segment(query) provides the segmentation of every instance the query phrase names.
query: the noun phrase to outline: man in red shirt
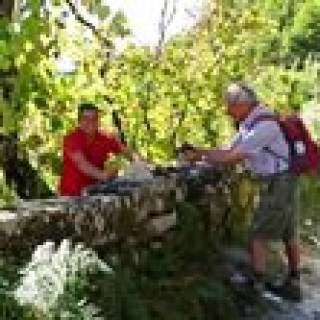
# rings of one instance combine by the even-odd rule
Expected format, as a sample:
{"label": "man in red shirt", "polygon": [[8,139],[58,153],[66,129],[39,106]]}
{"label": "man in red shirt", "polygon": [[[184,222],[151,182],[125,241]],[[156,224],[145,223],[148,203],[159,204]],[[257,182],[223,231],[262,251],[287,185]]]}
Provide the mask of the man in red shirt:
{"label": "man in red shirt", "polygon": [[111,154],[122,154],[131,160],[137,160],[140,158],[138,154],[132,152],[131,150],[121,143],[119,139],[113,135],[99,130],[100,124],[99,112],[95,105],[86,103],[80,105],[78,118],[79,122],[77,127],[71,132],[64,137],[63,146],[63,164],[60,185],[60,194],[64,196],[79,196],[84,188],[91,184],[117,176],[117,170],[104,169],[104,162],[109,158]]}

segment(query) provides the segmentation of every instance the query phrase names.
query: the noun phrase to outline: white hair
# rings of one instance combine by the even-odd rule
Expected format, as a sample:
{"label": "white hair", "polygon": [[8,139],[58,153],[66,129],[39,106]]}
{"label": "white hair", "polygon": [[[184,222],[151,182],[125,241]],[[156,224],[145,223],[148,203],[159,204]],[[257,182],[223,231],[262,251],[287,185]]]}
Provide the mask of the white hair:
{"label": "white hair", "polygon": [[258,100],[256,95],[253,89],[247,85],[239,82],[235,82],[228,85],[225,96],[225,99],[227,104],[245,104],[254,105],[258,103]]}

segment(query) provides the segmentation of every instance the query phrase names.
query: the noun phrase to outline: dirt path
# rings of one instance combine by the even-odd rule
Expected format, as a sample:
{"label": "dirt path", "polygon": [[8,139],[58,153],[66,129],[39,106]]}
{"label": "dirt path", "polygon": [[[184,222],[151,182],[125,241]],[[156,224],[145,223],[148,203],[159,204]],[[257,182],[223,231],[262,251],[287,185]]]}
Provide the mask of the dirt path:
{"label": "dirt path", "polygon": [[302,275],[301,284],[302,284],[303,300],[299,303],[293,303],[282,301],[279,304],[280,307],[278,311],[273,310],[268,313],[262,320],[320,320],[320,255],[311,257],[304,258],[303,266],[303,270],[305,270]]}

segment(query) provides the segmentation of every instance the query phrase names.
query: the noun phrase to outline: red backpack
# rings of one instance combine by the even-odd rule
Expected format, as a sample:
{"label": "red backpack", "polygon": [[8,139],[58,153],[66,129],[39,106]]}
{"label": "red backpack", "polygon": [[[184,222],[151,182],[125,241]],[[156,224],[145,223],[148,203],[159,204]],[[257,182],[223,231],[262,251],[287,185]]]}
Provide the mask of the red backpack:
{"label": "red backpack", "polygon": [[285,158],[279,155],[267,147],[264,149],[271,154],[288,162],[289,166],[289,171],[295,175],[315,172],[320,165],[320,151],[319,147],[311,137],[311,136],[300,117],[294,114],[290,115],[264,114],[256,117],[250,126],[251,128],[261,121],[270,120],[276,121],[280,127],[289,146],[289,159]]}

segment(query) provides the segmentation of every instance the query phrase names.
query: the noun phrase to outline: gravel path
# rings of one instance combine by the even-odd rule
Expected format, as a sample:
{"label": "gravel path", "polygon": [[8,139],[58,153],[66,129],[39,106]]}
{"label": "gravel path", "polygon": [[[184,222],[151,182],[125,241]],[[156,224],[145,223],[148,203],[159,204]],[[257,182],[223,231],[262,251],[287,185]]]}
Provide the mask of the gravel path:
{"label": "gravel path", "polygon": [[291,303],[284,301],[279,302],[280,310],[274,311],[276,310],[271,311],[265,316],[263,320],[320,320],[320,258],[316,257],[305,259],[304,265],[304,269],[309,271],[303,273],[301,283],[302,281],[303,300],[299,303]]}

